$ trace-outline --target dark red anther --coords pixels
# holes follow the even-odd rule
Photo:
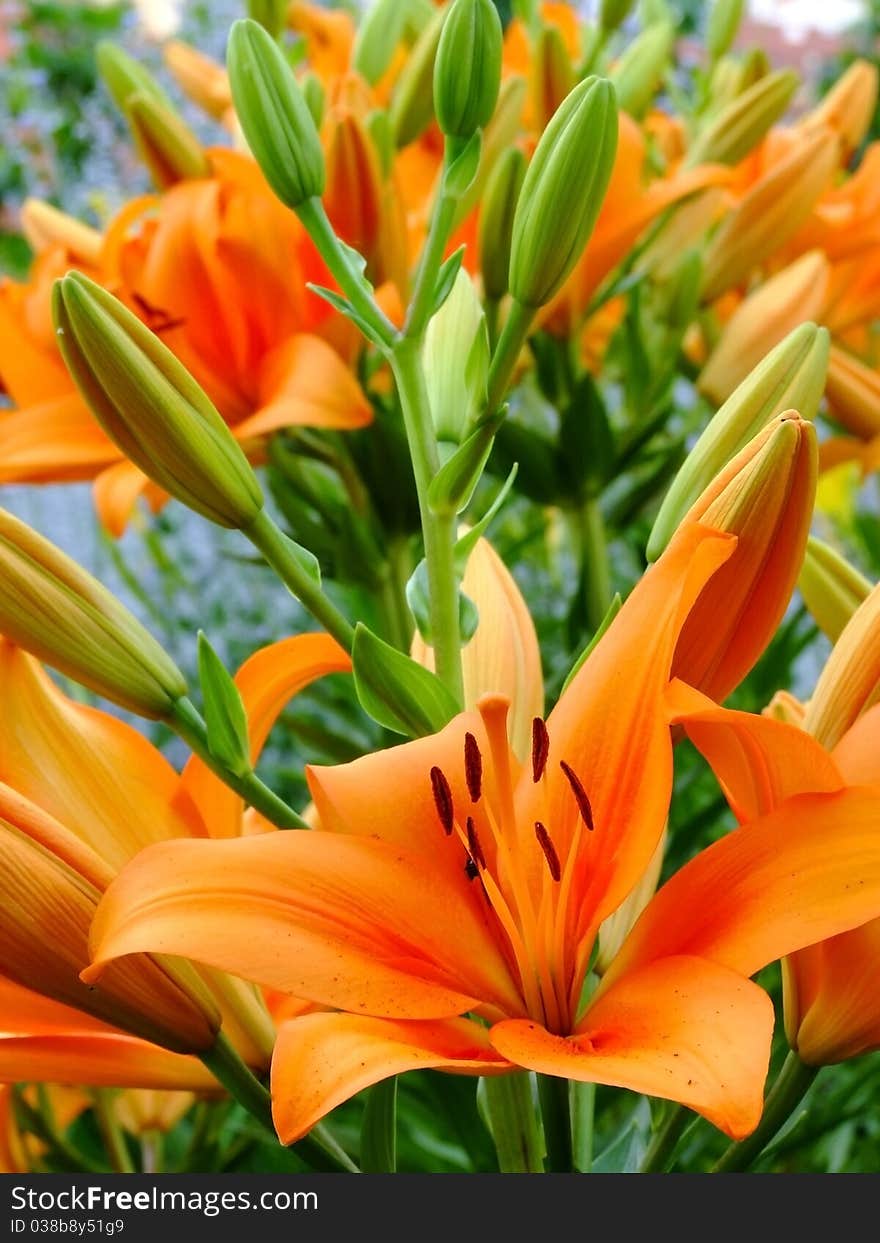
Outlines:
[[[435,766],[430,769],[430,777],[433,796],[438,817],[446,835],[451,835],[454,822],[454,808],[452,792],[448,781],[440,768]]]
[[[564,761],[560,761],[560,766],[570,785],[581,815],[589,831],[593,831],[594,825],[592,810],[590,800],[579,779],[570,766]]]
[[[543,852],[552,878],[555,882],[559,882],[561,878],[561,868],[559,859],[554,845],[544,824],[539,821],[535,821],[535,836]]]
[[[534,783],[538,783],[543,776],[549,755],[550,743],[549,736],[546,725],[543,719],[535,716],[532,723],[532,774]]]
[[[485,868],[486,862],[477,833],[475,824],[472,817],[468,816],[466,823],[468,846],[470,855],[474,862]]]
[[[482,783],[482,756],[476,739],[472,733],[468,732],[465,736],[464,747],[465,773],[467,786],[472,802],[477,803],[481,797]]]

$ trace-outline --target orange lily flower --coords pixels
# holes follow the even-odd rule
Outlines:
[[[219,973],[143,956],[111,974],[98,990],[85,987],[77,977],[86,964],[88,928],[100,896],[119,869],[145,845],[175,837],[203,837],[270,828],[243,811],[241,801],[195,758],[180,776],[138,732],[113,716],[69,700],[34,659],[5,641],[0,641],[0,677],[8,725],[0,734],[0,850],[6,863],[0,875],[6,895],[0,920],[0,973],[42,994],[34,1017],[33,1004],[5,1007],[7,1024],[19,1015],[13,1035],[25,1040],[40,1034],[42,1021],[55,1021],[54,1063],[46,1062],[47,1075],[65,1047],[69,1054],[65,1081],[71,1081],[71,1068],[87,1076],[84,1081],[147,1087],[205,1087],[205,1073],[197,1060],[178,1057],[169,1062],[166,1049],[195,1053],[210,1049],[220,1024],[245,1061],[258,1068],[268,1066],[275,1029],[264,1000],[252,986]],[[350,669],[348,657],[327,635],[301,635],[257,652],[239,671],[239,685],[250,719],[254,762],[281,707],[298,690],[323,673]],[[46,998],[84,1012],[72,1027],[69,1010],[59,1017],[40,1008]],[[20,1055],[8,1044],[13,1075],[22,1078]],[[86,1014],[101,1020],[98,1045]],[[105,1071],[95,1071],[92,1062],[100,1053]],[[75,1048],[83,1054],[81,1064],[72,1059]]]
[[[598,927],[625,899],[648,867],[662,834],[671,790],[672,754],[665,694],[676,636],[696,596],[733,548],[731,538],[693,526],[683,533],[644,577],[547,719],[535,721],[531,762],[522,766],[508,746],[506,699],[490,695],[435,736],[308,774],[322,829],[216,843],[170,842],[150,847],[125,868],[101,903],[93,928],[93,981],[115,960],[157,944],[335,1009],[285,1022],[272,1060],[275,1124],[285,1143],[304,1133],[340,1101],[388,1075],[421,1066],[485,1075],[522,1067],[571,1079],[612,1084],[683,1102],[735,1137],[748,1133],[759,1120],[773,1018],[771,1000],[748,978],[764,964],[831,929],[842,931],[880,909],[880,849],[865,797],[857,792],[803,801],[796,816],[770,816],[718,843],[688,865],[651,901],[584,1009],[580,997]],[[852,851],[862,851],[864,886],[850,887]]]
[[[267,437],[281,427],[303,424],[340,430],[362,426],[372,418],[368,402],[336,345],[350,353],[352,334],[339,335],[339,317],[304,285],[309,281],[332,283],[297,218],[277,202],[251,157],[216,148],[210,152],[213,176],[178,183],[161,196],[149,195],[128,204],[108,227],[98,266],[88,274],[112,290],[161,337],[206,390],[254,462],[261,461]],[[51,328],[50,295],[52,280],[68,269],[76,258],[54,248],[39,261],[29,285],[0,284],[0,378],[18,407],[0,415],[0,482],[96,478],[96,504],[105,526],[120,534],[138,497],[145,492],[155,507],[165,496],[122,456],[99,428],[64,370]]]
[[[842,632],[806,710],[777,712],[773,704],[764,717],[722,712],[689,689],[677,685],[672,696],[688,734],[712,765],[741,825],[772,811],[778,816],[795,816],[822,792],[827,799],[848,797],[874,803],[866,821],[876,838],[880,815],[880,750],[877,745],[880,716],[880,588],[875,588]],[[785,960],[783,972],[786,1032],[791,1046],[808,1065],[819,1066],[842,1061],[880,1047],[880,1009],[874,984],[880,947],[880,920],[873,918],[831,937],[813,935],[805,947]],[[850,887],[863,885],[865,855],[857,848],[851,859]],[[829,822],[829,846],[838,829]]]

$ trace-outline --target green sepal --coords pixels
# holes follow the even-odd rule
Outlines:
[[[458,711],[458,706],[452,694],[434,674],[379,638],[362,623],[357,622],[352,650],[354,682],[359,701],[366,712],[382,726],[409,737],[425,736],[440,731]]]
[[[240,777],[252,771],[247,714],[238,688],[202,630],[198,634],[198,667],[203,700],[208,746],[211,753],[227,770]]]

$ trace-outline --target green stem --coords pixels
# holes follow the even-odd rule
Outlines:
[[[693,1114],[683,1106],[672,1106],[668,1112],[663,1122],[654,1135],[648,1147],[640,1167],[640,1173],[652,1173],[665,1172],[669,1166],[679,1141],[693,1118]]]
[[[772,1140],[799,1104],[814,1081],[820,1067],[809,1066],[802,1062],[795,1052],[791,1051],[766,1098],[760,1123],[756,1130],[742,1142],[732,1144],[712,1168],[711,1173],[741,1172],[747,1169]]]
[[[110,1090],[98,1088],[93,1090],[93,1103],[95,1116],[111,1167],[117,1173],[135,1173],[135,1168],[122,1131],[115,1114],[112,1100],[113,1094]]]
[[[263,783],[253,771],[240,775],[230,772],[210,751],[205,723],[195,707],[188,698],[184,697],[175,701],[167,722],[181,738],[223,782],[243,798],[245,802],[263,815],[275,826],[282,829],[301,829],[310,827],[300,815]]]
[[[390,346],[397,335],[395,327],[378,306],[368,292],[361,272],[356,269],[352,258],[341,245],[326,214],[323,204],[319,199],[311,198],[296,206],[296,213],[309,234],[330,272],[356,312],[369,326],[386,347]]]
[[[455,517],[435,514],[428,503],[428,490],[440,463],[427,393],[421,368],[418,343],[410,338],[403,338],[391,353],[391,363],[397,385],[416,483],[426,559],[430,607],[430,618],[437,675],[461,705],[463,697],[460,643],[458,581],[454,563]]]
[[[513,371],[522,348],[527,338],[536,310],[513,299],[510,305],[502,331],[492,358],[488,380],[487,415],[494,414],[499,407],[507,391]]]
[[[395,1173],[397,1169],[397,1076],[392,1076],[369,1089],[362,1121],[360,1155],[361,1168],[364,1173]]]
[[[509,1074],[483,1078],[481,1085],[489,1128],[497,1153],[499,1168],[502,1173],[544,1173],[543,1159],[544,1149],[532,1094],[532,1076],[527,1072],[514,1072]]]
[[[21,1130],[34,1134],[74,1172],[106,1173],[106,1166],[91,1159],[66,1138],[57,1125],[45,1085],[40,1084],[37,1088],[40,1105],[37,1110],[23,1097],[21,1087],[13,1088],[12,1101],[17,1123]]]
[[[211,1049],[200,1054],[201,1061],[237,1102],[277,1141],[277,1135],[273,1124],[269,1092],[244,1063],[226,1037],[220,1033]],[[316,1169],[327,1172],[359,1172],[358,1168],[324,1127],[318,1124],[301,1140],[290,1146],[290,1150]]]
[[[292,544],[265,510],[261,510],[256,519],[243,532],[279,576],[291,592],[312,615],[346,650],[350,652],[355,634],[350,624],[322,591],[321,587],[297,558]]]
[[[569,1093],[569,1081],[561,1077],[539,1074],[537,1079],[547,1156],[547,1172],[573,1172],[573,1153]]]
[[[412,299],[407,316],[404,332],[407,337],[420,338],[431,316],[437,277],[447,242],[453,226],[458,200],[442,193],[432,216],[428,237],[421,255]]]
[[[590,631],[596,632],[606,615],[612,599],[612,593],[606,531],[598,497],[590,497],[583,503],[579,516],[579,526],[580,548],[587,620]]]
[[[571,1082],[570,1089],[571,1124],[574,1169],[580,1172],[589,1172],[592,1166],[594,1137],[594,1120],[596,1085],[592,1083]]]

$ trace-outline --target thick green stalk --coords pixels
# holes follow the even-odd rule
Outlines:
[[[455,517],[434,514],[428,502],[428,490],[439,465],[436,438],[422,369],[418,342],[408,337],[399,341],[390,357],[399,395],[417,489],[427,568],[432,638],[437,674],[461,705],[463,699],[460,642],[458,581],[454,561]]]
[[[596,632],[606,615],[612,599],[612,594],[606,532],[598,497],[590,497],[583,504],[579,514],[580,551],[587,620],[590,631]]]
[[[532,1092],[532,1076],[527,1072],[515,1072],[510,1074],[483,1078],[481,1084],[489,1128],[495,1145],[500,1171],[504,1173],[544,1173],[544,1148]]]
[[[668,1169],[678,1143],[687,1127],[693,1118],[693,1114],[683,1106],[677,1105],[670,1107],[663,1122],[654,1135],[649,1145],[640,1167],[639,1173],[655,1173],[664,1172]]]
[[[364,286],[362,274],[357,270],[354,257],[343,248],[332,227],[322,203],[319,199],[311,198],[299,204],[295,210],[338,285],[362,320],[371,328],[381,342],[387,347],[391,345],[396,335],[395,327],[378,306]]]
[[[279,576],[291,592],[312,615],[346,650],[350,652],[355,634],[349,623],[323,592],[318,584],[296,559],[291,550],[288,540],[265,510],[261,510],[257,517],[243,532]]]
[[[95,1117],[99,1128],[111,1168],[118,1173],[135,1173],[135,1168],[123,1132],[115,1115],[112,1098],[114,1094],[108,1089],[99,1088],[93,1090],[93,1104]]]
[[[488,380],[487,415],[493,415],[501,404],[506,393],[520,352],[526,340],[536,312],[535,308],[525,306],[514,299],[510,305],[503,328],[492,358]]]
[[[802,1062],[795,1052],[791,1051],[767,1096],[760,1124],[754,1132],[743,1141],[731,1144],[712,1169],[711,1173],[741,1172],[747,1170],[773,1139],[800,1103],[815,1079],[820,1067],[809,1066]]]
[[[594,1120],[596,1085],[592,1083],[570,1082],[571,1129],[574,1167],[577,1171],[585,1173],[590,1172],[593,1158],[594,1132]]]
[[[277,1139],[271,1112],[271,1099],[268,1091],[244,1063],[226,1037],[220,1032],[212,1048],[200,1054],[201,1061],[230,1094],[272,1137]],[[320,1124],[312,1128],[307,1136],[291,1146],[291,1150],[316,1169],[326,1172],[359,1172],[357,1167],[329,1133]]]
[[[556,1076],[539,1074],[537,1078],[547,1157],[547,1171],[571,1173],[574,1167],[568,1080]]]
[[[175,731],[220,779],[243,798],[245,802],[263,815],[279,829],[301,829],[310,827],[300,815],[261,781],[253,771],[240,775],[230,772],[209,750],[205,723],[195,707],[187,697],[176,700],[167,722]]]

